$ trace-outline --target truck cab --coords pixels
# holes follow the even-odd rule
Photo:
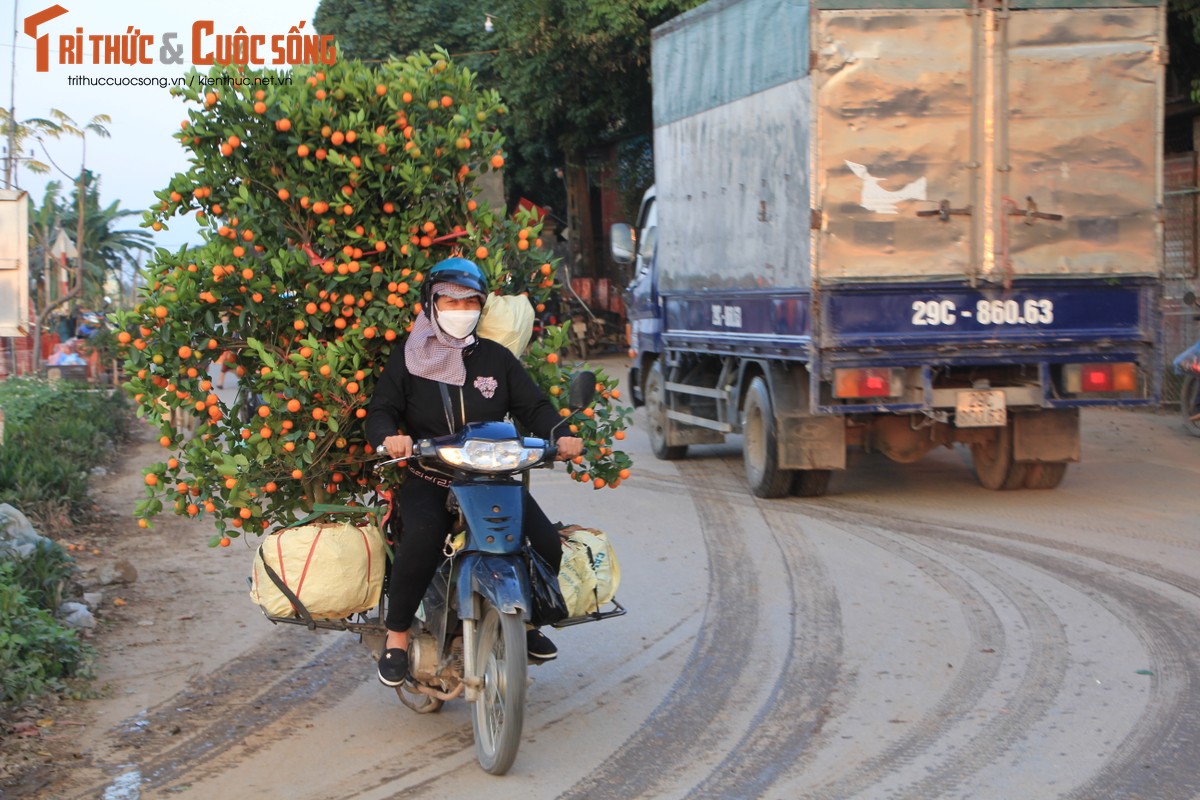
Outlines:
[[[624,301],[629,328],[629,344],[634,357],[629,376],[629,384],[635,407],[645,404],[642,389],[643,372],[642,368],[643,354],[655,354],[662,350],[662,318],[654,272],[654,262],[657,227],[657,209],[655,199],[655,190],[652,185],[643,195],[635,229],[622,222],[612,226],[611,237],[612,256],[617,263],[634,265],[634,275],[624,292]]]

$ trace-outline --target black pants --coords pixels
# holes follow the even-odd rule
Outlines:
[[[400,490],[398,506],[403,532],[395,548],[395,555],[389,583],[386,628],[399,632],[408,630],[428,586],[444,557],[443,548],[452,520],[446,504],[449,489],[423,479],[410,472]],[[534,548],[556,572],[561,564],[562,546],[557,531],[533,498],[526,494],[524,514],[524,533]]]

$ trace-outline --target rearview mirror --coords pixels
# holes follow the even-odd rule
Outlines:
[[[628,264],[633,262],[636,254],[636,243],[633,229],[627,223],[617,223],[611,226],[611,253],[613,260],[619,264]]]
[[[590,405],[595,394],[596,377],[592,371],[583,371],[576,374],[572,380],[569,391],[569,404],[572,411],[584,408]]]

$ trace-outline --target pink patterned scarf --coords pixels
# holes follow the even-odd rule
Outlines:
[[[466,371],[462,351],[476,341],[473,335],[463,339],[451,337],[432,322],[423,311],[417,318],[405,342],[405,364],[410,374],[460,387],[465,384]],[[440,293],[454,297],[483,296],[470,288],[446,282],[435,284],[431,293],[431,304]]]

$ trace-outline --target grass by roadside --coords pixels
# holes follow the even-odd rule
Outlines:
[[[63,382],[53,385],[41,380],[12,379],[0,382],[0,407],[4,412],[4,437],[0,449],[0,505],[9,504],[26,517],[31,525],[12,513],[0,517],[0,635],[0,721],[23,705],[48,695],[82,692],[90,675],[92,655],[76,629],[63,624],[57,617],[67,595],[75,564],[72,556],[57,540],[87,521],[92,504],[88,493],[92,469],[109,460],[128,433],[130,422],[129,406],[121,394]]]

